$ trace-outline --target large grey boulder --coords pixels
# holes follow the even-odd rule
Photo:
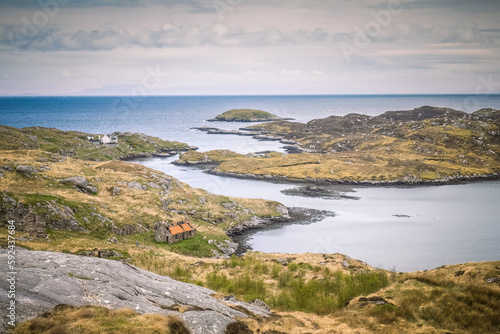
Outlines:
[[[29,176],[33,173],[39,172],[38,171],[34,166],[26,165],[19,165],[16,167],[16,171],[25,176]]]
[[[132,181],[128,183],[128,188],[133,189],[147,190],[147,187],[143,185],[136,181]]]
[[[98,192],[98,188],[96,187],[91,183],[85,177],[79,176],[73,176],[75,177],[71,177],[64,179],[60,180],[62,183],[69,184],[73,185],[75,189],[83,193],[89,194],[93,194]]]
[[[112,309],[131,308],[142,314],[157,313],[170,316],[175,315],[183,320],[192,334],[215,334],[224,333],[228,324],[234,322],[235,318],[248,317],[245,313],[235,310],[241,307],[258,316],[267,316],[271,313],[260,307],[235,300],[226,301],[213,298],[214,291],[194,285],[176,281],[168,277],[155,274],[118,261],[59,253],[18,250],[16,254],[17,261],[16,290],[16,314],[18,322],[26,321],[54,308],[57,304],[65,304],[77,306],[87,305],[104,306]],[[8,305],[7,293],[9,281],[0,279],[0,305]],[[0,263],[7,263],[7,249],[0,249]],[[7,317],[1,317],[0,332],[5,332]],[[177,312],[179,305],[188,310],[183,313]]]

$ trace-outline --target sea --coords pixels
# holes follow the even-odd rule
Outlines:
[[[238,179],[211,175],[198,168],[172,165],[173,158],[143,158],[136,162],[169,174],[194,187],[203,188],[214,193],[238,197],[276,200],[290,207],[300,207],[332,211],[335,215],[309,225],[289,225],[255,233],[248,237],[247,243],[255,251],[290,253],[314,252],[319,253],[342,253],[374,266],[401,271],[423,270],[456,263],[500,260],[500,181],[475,182],[466,184],[416,187],[361,187],[339,188],[339,193],[346,194],[333,199],[326,199],[285,195],[283,191],[299,186],[294,184]],[[280,142],[254,140],[249,137],[230,135],[211,135],[192,128],[206,126],[233,130],[249,124],[206,121],[229,109],[248,108],[265,110],[282,117],[293,118],[299,122],[336,115],[353,113],[376,115],[392,110],[407,110],[426,105],[450,108],[470,112],[483,108],[500,109],[500,95],[319,95],[315,96],[156,96],[151,97],[129,96],[89,97],[0,97],[0,124],[18,128],[38,126],[100,134],[115,132],[141,132],[164,139],[184,142],[198,147],[200,151],[216,149],[229,149],[241,153],[259,152],[269,150],[285,152]]]

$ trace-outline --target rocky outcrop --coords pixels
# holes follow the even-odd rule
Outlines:
[[[78,255],[85,256],[102,258],[123,257],[123,254],[114,250],[104,249],[106,250],[93,249],[95,250],[82,251],[76,254]]]
[[[270,313],[259,305],[252,305],[232,299],[228,301],[215,299],[211,295],[216,292],[202,287],[176,281],[168,277],[155,274],[118,261],[59,253],[18,250],[16,254],[18,261],[16,296],[16,321],[21,322],[34,318],[60,304],[79,306],[86,305],[103,306],[111,309],[130,308],[141,314],[156,313],[169,316],[176,316],[183,320],[192,334],[223,334],[228,324],[235,322],[235,318],[245,318],[250,314],[267,317]],[[7,305],[8,280],[0,280],[0,305]],[[7,264],[7,250],[3,249],[0,252],[0,261]],[[1,317],[0,332],[6,332],[6,317]],[[178,313],[179,307],[187,311]]]
[[[73,185],[76,190],[83,193],[90,194],[94,194],[98,192],[98,188],[87,180],[85,177],[79,176],[73,176],[75,177],[71,177],[64,179],[60,180],[61,183]]]
[[[116,186],[113,186],[110,190],[111,195],[114,196],[119,196],[121,192],[121,188]]]
[[[148,230],[147,228],[140,224],[131,225],[127,224],[118,227],[113,224],[112,227],[112,233],[116,234],[121,236],[134,234],[139,233],[147,232]]]
[[[34,166],[26,165],[20,165],[16,167],[16,171],[23,175],[27,177],[31,176],[32,173],[36,173],[39,171]]]
[[[214,242],[215,246],[216,245],[220,252],[222,252],[225,256],[229,256],[237,252],[238,246],[238,244],[234,242],[227,240],[224,241],[220,243]]]
[[[269,217],[263,217],[253,216],[248,220],[230,227],[226,233],[235,242],[227,246],[231,248],[234,246],[236,247],[235,254],[240,255],[245,254],[251,247],[248,242],[252,234],[257,230],[270,230],[278,228],[281,226],[291,224],[311,224],[322,220],[326,218],[335,216],[335,213],[331,211],[302,208],[292,207],[288,208],[283,206],[285,208],[281,209],[283,216]],[[216,242],[216,246],[220,249],[219,245]]]
[[[229,228],[226,235],[232,236],[241,234],[244,232],[251,230],[263,228],[263,227],[277,223],[281,223],[288,222],[290,219],[283,217],[276,217],[264,218],[256,216],[253,216],[248,220],[240,223]]]
[[[131,189],[147,190],[148,189],[147,186],[145,186],[136,181],[132,181],[128,183],[128,188]]]
[[[73,209],[67,206],[61,205],[54,201],[41,202],[34,205],[27,205],[10,197],[4,191],[0,205],[0,211],[2,218],[2,222],[5,223],[10,220],[14,221],[18,231],[25,232],[35,237],[42,238],[47,237],[47,228],[58,230],[79,231],[84,231],[85,229],[79,225],[79,221],[75,218]]]

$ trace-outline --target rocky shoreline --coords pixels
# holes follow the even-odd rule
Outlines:
[[[425,181],[411,175],[405,176],[401,179],[389,181],[365,180],[357,181],[353,180],[314,178],[294,178],[281,175],[260,175],[249,173],[241,173],[220,171],[215,169],[220,165],[220,162],[214,161],[207,158],[207,160],[197,161],[188,161],[176,160],[171,163],[179,166],[188,166],[206,169],[206,173],[218,176],[252,180],[260,180],[281,183],[306,184],[312,184],[316,186],[327,186],[338,185],[353,186],[402,187],[428,186],[437,185],[451,185],[475,182],[489,181],[496,180],[500,180],[500,172],[487,174],[465,175],[458,174],[449,176],[439,179]],[[323,193],[317,196],[323,196]],[[306,196],[309,197],[316,197],[314,196]]]
[[[186,152],[192,150],[198,150],[198,147],[190,145],[188,148],[179,150],[163,150],[150,152],[146,152],[128,155],[119,157],[119,160],[126,161],[130,161],[135,159],[142,158],[159,157],[166,158],[174,156],[180,153],[181,152]]]
[[[260,218],[251,219],[251,220],[237,225],[227,231],[227,235],[236,243],[234,253],[239,256],[244,254],[252,248],[248,243],[248,240],[255,232],[273,230],[286,225],[296,224],[307,225],[320,221],[327,217],[331,217],[335,216],[335,213],[331,211],[292,207],[290,208],[286,208],[287,213],[280,217]]]
[[[242,179],[270,181],[284,183],[304,183],[327,186],[336,185],[365,186],[380,186],[384,187],[391,186],[407,186],[411,187],[418,186],[445,185],[463,184],[463,183],[487,181],[496,180],[500,180],[500,174],[499,172],[488,174],[471,176],[458,174],[440,179],[424,181],[415,178],[411,176],[406,177],[402,180],[386,181],[365,180],[359,181],[333,179],[311,178],[300,179],[279,175],[262,175],[227,172],[220,171],[213,169],[206,172],[213,175],[226,177],[230,177]],[[197,163],[192,163],[189,165],[194,165]]]
[[[278,141],[287,146],[283,146],[288,153],[298,153],[302,152],[319,153],[321,152],[307,150],[300,146],[298,142],[292,140],[286,139],[282,136],[259,130],[250,130],[245,128],[241,128],[237,130],[226,130],[218,128],[205,126],[203,127],[194,127],[190,129],[202,131],[208,134],[221,135],[227,135],[248,136],[260,141]]]

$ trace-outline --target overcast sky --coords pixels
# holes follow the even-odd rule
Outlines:
[[[358,0],[77,0],[2,0],[0,4],[0,95],[40,94],[45,95],[83,94],[88,95],[163,95],[346,94],[381,94],[500,93],[500,0],[406,0],[402,1]]]

